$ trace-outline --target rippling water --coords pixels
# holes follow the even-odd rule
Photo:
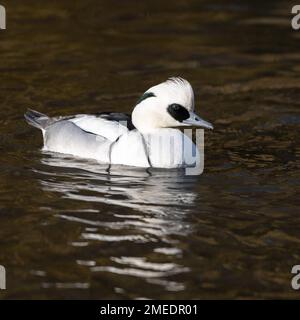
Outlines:
[[[7,290],[0,292],[2,298],[88,298],[93,299],[116,298],[278,298],[299,297],[299,293],[290,289],[291,267],[300,263],[300,224],[298,195],[299,181],[300,31],[293,31],[290,26],[292,4],[287,1],[196,1],[127,1],[69,1],[50,2],[10,0],[0,2],[6,6],[8,14],[7,30],[0,32],[0,149],[0,263],[7,268]],[[205,133],[205,169],[201,176],[187,176],[177,170],[153,170],[149,173],[140,169],[114,167],[109,174],[97,163],[39,151],[42,144],[40,132],[28,126],[23,119],[24,110],[29,106],[51,115],[61,115],[107,111],[130,111],[140,94],[149,87],[174,75],[180,75],[192,82],[196,95],[196,109],[201,116],[214,124],[216,130]]]

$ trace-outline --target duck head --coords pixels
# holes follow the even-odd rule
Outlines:
[[[142,133],[147,133],[160,128],[198,127],[212,129],[213,129],[213,125],[204,120],[197,115],[194,110],[194,92],[189,82],[183,78],[177,77],[173,77],[164,82],[152,87],[146,91],[138,101],[132,113],[132,121],[135,127]]]

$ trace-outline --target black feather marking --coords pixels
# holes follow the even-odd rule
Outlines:
[[[148,163],[151,168],[152,166],[151,160],[150,158],[149,149],[146,141],[143,135],[141,133],[142,141],[144,148],[147,158]]]
[[[187,109],[182,106],[182,105],[174,103],[174,104],[169,105],[167,109],[168,113],[176,120],[180,122],[189,118],[190,116],[190,115]]]
[[[155,97],[157,96],[153,93],[151,92],[147,92],[143,94],[139,99],[136,104],[136,105],[140,103],[146,99],[153,97]]]
[[[130,114],[125,113],[107,112],[103,112],[95,114],[95,116],[111,121],[123,122],[127,122],[127,128],[130,130],[136,129],[132,122],[132,118]]]
[[[107,169],[106,170],[107,173],[110,173],[111,165],[112,165],[111,160],[111,155],[113,146],[119,141],[120,137],[120,135],[116,140],[111,143],[109,149],[109,165]]]

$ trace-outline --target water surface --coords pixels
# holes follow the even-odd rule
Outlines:
[[[87,299],[128,298],[185,299],[198,298],[296,298],[300,295],[290,287],[292,265],[300,263],[299,173],[300,33],[291,29],[290,23],[292,2],[284,1],[175,1],[76,1],[65,0],[52,2],[10,0],[1,2],[8,10],[7,30],[0,32],[0,149],[0,263],[7,268],[7,290],[0,293],[1,298],[14,299],[82,298]],[[193,84],[196,96],[196,109],[201,116],[214,124],[216,130],[205,133],[205,169],[201,176],[185,176],[181,172],[156,170],[150,175],[143,170],[115,169],[109,174],[98,163],[41,152],[41,133],[25,124],[23,114],[28,106],[53,116],[104,111],[130,112],[139,96],[151,86],[177,74],[186,78]]]

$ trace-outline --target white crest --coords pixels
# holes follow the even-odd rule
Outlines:
[[[153,92],[159,99],[163,100],[163,99],[167,100],[170,104],[172,103],[176,103],[180,104],[185,107],[189,111],[194,111],[194,93],[192,87],[188,81],[180,77],[171,77],[166,81],[150,88],[145,92]]]

